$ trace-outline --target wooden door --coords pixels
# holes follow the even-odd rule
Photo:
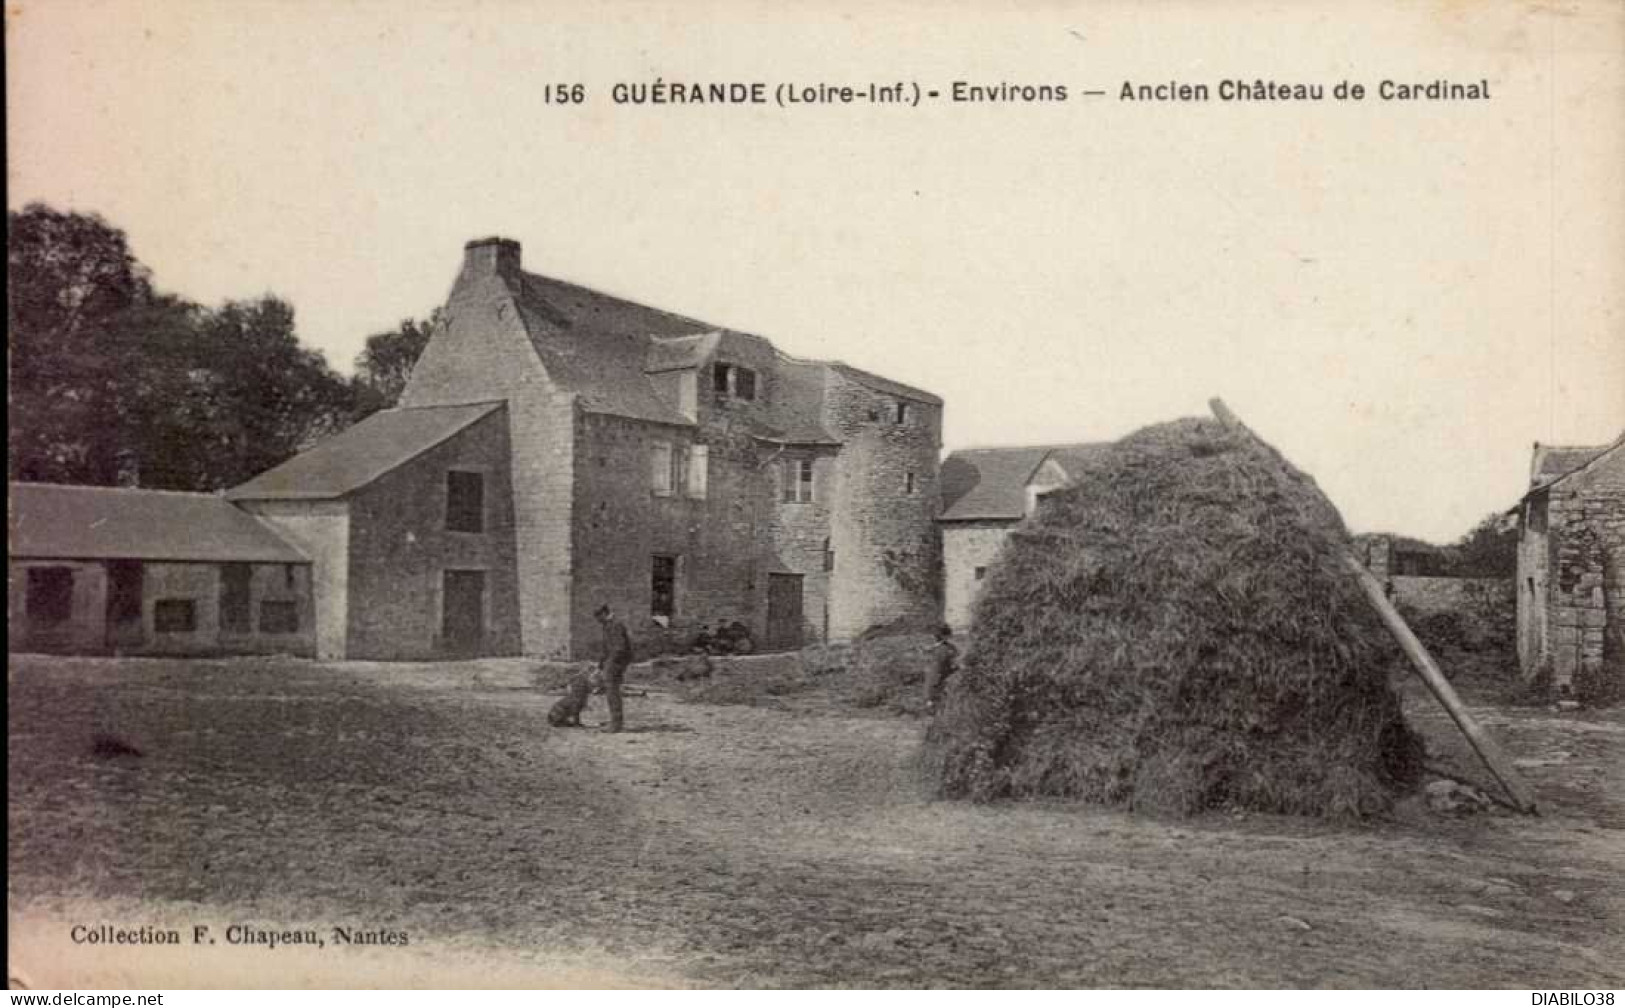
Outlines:
[[[767,645],[769,650],[791,650],[802,646],[803,601],[803,587],[801,574],[769,574],[768,591]]]
[[[485,576],[484,571],[448,570],[444,572],[443,593],[442,636],[444,649],[454,655],[471,655],[479,653],[483,644]]]

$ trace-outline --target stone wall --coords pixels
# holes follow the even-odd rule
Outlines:
[[[972,623],[974,603],[983,581],[976,576],[977,570],[991,567],[996,561],[1010,532],[1017,521],[983,521],[944,522],[940,524],[942,541],[945,597],[944,620],[955,632],[966,632]]]
[[[913,400],[867,385],[832,367],[825,395],[823,423],[844,444],[838,457],[830,539],[836,564],[832,579],[829,624],[830,640],[849,639],[874,626],[901,620],[935,623],[941,621],[941,548],[935,525],[940,508],[938,461],[941,444],[941,407]],[[900,400],[908,405],[907,422],[895,423],[895,407]],[[908,476],[913,475],[913,492],[908,489]]]
[[[1550,675],[1548,586],[1550,573],[1549,502],[1546,493],[1531,494],[1524,502],[1521,516],[1517,558],[1517,575],[1515,579],[1517,598],[1517,647],[1519,664],[1523,680],[1528,683],[1543,675]]]
[[[485,573],[484,637],[477,650],[482,655],[515,655],[521,647],[515,550],[513,494],[509,474],[509,441],[505,411],[499,409],[350,495],[347,656],[389,660],[442,658],[450,653],[441,637],[444,573],[448,570],[477,570]],[[451,531],[446,528],[447,473],[454,470],[480,473],[484,480],[482,533]]]
[[[688,628],[724,620],[741,620],[761,640],[764,633],[770,503],[768,477],[759,469],[758,446],[749,438],[728,438],[719,429],[699,430],[600,414],[583,414],[578,428],[574,509],[578,517],[573,549],[575,561],[572,657],[594,657],[601,637],[592,612],[607,603],[620,615],[641,652],[672,637],[652,619],[652,562],[656,555],[677,559],[674,626]],[[674,485],[670,494],[655,494],[652,467],[657,444],[681,453],[703,443],[708,450],[705,496],[691,496],[685,482]]]
[[[1498,648],[1507,646],[1513,640],[1516,624],[1515,582],[1508,578],[1468,578],[1397,575],[1389,579],[1390,598],[1411,618],[1448,617],[1459,630],[1459,643],[1470,648]]]
[[[249,564],[249,628],[239,632],[222,631],[220,616],[221,563],[208,562],[141,562],[141,610],[139,620],[128,623],[117,642],[109,640],[107,614],[110,580],[106,561],[26,560],[9,564],[11,647],[52,652],[156,654],[283,653],[306,655],[314,653],[309,564]],[[66,568],[73,574],[70,620],[52,627],[33,627],[27,617],[27,571],[31,568]],[[266,601],[294,603],[298,617],[297,628],[289,632],[267,632],[260,624],[261,606]],[[192,612],[192,629],[159,631],[155,617],[159,602],[189,602]]]
[[[78,653],[99,651],[105,645],[107,576],[103,563],[86,561],[41,559],[37,560],[12,560],[8,566],[8,649],[15,650]],[[72,584],[68,620],[52,626],[33,625],[27,617],[29,582],[28,571],[35,568],[62,568],[71,572]]]
[[[309,582],[309,615],[301,624],[311,629],[316,657],[326,660],[347,658],[347,640],[349,593],[349,515],[347,502],[342,500],[245,500],[237,505],[260,517],[275,528],[279,534],[311,559]]]
[[[1557,483],[1548,492],[1548,635],[1552,680],[1560,691],[1567,687],[1591,699],[1615,699],[1625,693],[1625,449],[1617,448],[1582,471]]]
[[[837,490],[838,456],[834,447],[798,446],[771,451],[763,461],[771,507],[769,521],[773,568],[803,575],[803,638],[808,644],[828,639],[832,601],[830,593],[831,582],[849,559],[837,551],[830,522]],[[813,462],[813,500],[802,502],[783,502],[783,488],[787,481],[795,478],[797,464],[803,461]]]
[[[507,402],[509,433],[513,447],[511,473],[519,597],[520,647],[525,654],[559,658],[570,654],[572,635],[572,510],[576,409],[575,397],[552,385],[523,325],[509,278],[471,255],[452,290],[441,324],[417,362],[401,399],[402,407],[449,405],[498,400]]]

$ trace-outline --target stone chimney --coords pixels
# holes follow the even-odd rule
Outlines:
[[[469,241],[465,245],[465,253],[462,271],[466,278],[496,274],[507,278],[517,278],[521,269],[521,244],[515,240],[494,236]]]

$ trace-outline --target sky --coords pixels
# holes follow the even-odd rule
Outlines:
[[[301,337],[345,371],[369,334],[426,314],[446,297],[466,240],[496,233],[522,241],[526,268],[770,339],[793,356],[842,360],[942,395],[946,447],[1110,440],[1148,424],[1201,413],[1216,395],[1322,485],[1352,528],[1451,541],[1526,489],[1531,443],[1604,444],[1625,430],[1625,10],[1618,3],[1024,3],[937,8],[921,3],[602,3],[124,0],[21,2],[7,6],[8,201],[98,213],[125,232],[160,287],[205,303],[275,292],[295,305]],[[662,82],[903,83],[948,92],[954,82],[1066,85],[1067,102],[716,106],[615,104],[613,85]],[[1121,100],[1121,85],[1259,79],[1368,88],[1362,101],[1142,102]],[[1381,80],[1488,82],[1488,101],[1384,101],[1375,96]],[[553,83],[584,85],[582,105],[545,103]]]

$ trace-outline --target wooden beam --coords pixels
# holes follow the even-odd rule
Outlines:
[[[1538,807],[1503,752],[1472,716],[1431,656],[1387,597],[1383,587],[1349,548],[1343,547],[1342,560],[1410,661],[1413,668],[1459,728],[1494,778],[1506,792],[1515,808],[1531,814],[1538,814]],[[1221,400],[1214,398],[1209,405],[1214,415],[1225,428],[1263,447],[1268,446],[1229,410]]]

